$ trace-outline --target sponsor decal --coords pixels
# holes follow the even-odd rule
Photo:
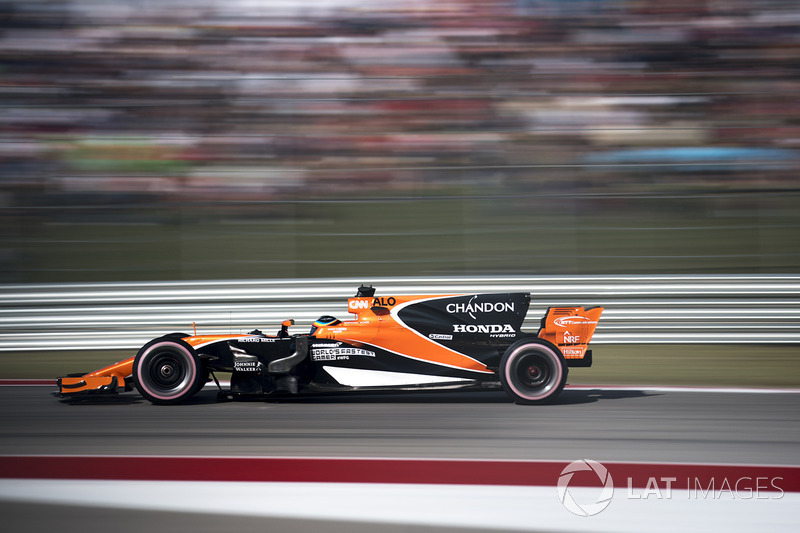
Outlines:
[[[396,300],[394,297],[390,297],[386,298],[381,297],[373,299],[372,307],[378,306],[383,307],[391,307],[396,304]]]
[[[348,303],[349,310],[356,310],[367,309],[370,307],[371,299],[350,299]]]
[[[584,352],[584,348],[562,348],[562,351],[563,355],[568,356],[582,356]]]
[[[396,299],[393,297],[381,298],[362,298],[350,299],[348,302],[348,308],[352,311],[356,311],[366,309],[373,307],[391,307],[396,305]]]
[[[311,357],[313,361],[328,361],[345,360],[349,360],[349,356],[341,356],[321,354],[312,354]]]
[[[578,335],[572,335],[569,331],[565,331],[563,337],[563,342],[567,344],[576,344],[580,343],[580,336]]]
[[[453,335],[447,334],[429,334],[428,337],[433,340],[443,340],[448,341],[453,339]]]
[[[514,328],[509,324],[457,324],[453,325],[454,333],[479,333],[499,335],[500,334],[516,334]]]
[[[272,337],[249,337],[247,338],[237,339],[237,342],[248,343],[266,343],[277,342],[279,339]]]
[[[561,317],[554,320],[554,325],[561,327],[567,327],[575,325],[592,324],[597,324],[597,321],[578,315],[572,315],[574,316]]]
[[[257,372],[261,370],[262,366],[261,364],[255,356],[247,355],[236,355],[234,358],[234,370],[241,372]]]
[[[474,313],[490,313],[515,312],[515,304],[512,302],[473,302],[478,296],[474,296],[466,303],[450,303],[446,305],[446,312],[453,314],[461,314],[466,313],[470,315],[473,319],[477,319]]]
[[[323,348],[321,349],[316,347],[311,350],[311,358],[315,361],[323,361],[348,360],[350,356],[375,357],[375,352],[358,348],[345,347],[329,348]]]

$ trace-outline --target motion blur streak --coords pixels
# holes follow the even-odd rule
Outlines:
[[[264,326],[275,327],[287,318],[294,318],[303,330],[322,314],[348,318],[345,302],[363,280],[349,279],[279,280],[275,281],[241,281],[149,283],[21,285],[0,286],[0,350],[133,349],[166,332],[191,330],[193,322],[202,334],[237,333]],[[523,291],[532,293],[532,302],[524,328],[535,332],[548,305],[603,305],[606,309],[592,343],[800,343],[800,276],[735,276],[611,276],[455,278],[368,278],[381,294],[428,294]]]
[[[694,1],[564,0],[0,0],[0,283],[190,279],[546,273],[796,273],[800,264],[800,180],[800,139],[797,70],[799,6],[791,0]]]

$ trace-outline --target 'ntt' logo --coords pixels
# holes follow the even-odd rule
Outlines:
[[[574,514],[586,517],[595,515],[601,512],[610,504],[614,489],[612,477],[605,467],[598,462],[588,459],[575,461],[566,466],[561,473],[557,484],[557,488],[560,501],[565,508]],[[594,503],[582,504],[577,503],[569,491],[569,485],[575,473],[581,471],[592,471],[596,474],[603,486],[599,495]]]
[[[571,316],[561,317],[554,320],[555,325],[562,327],[568,327],[573,325],[592,324],[597,324],[597,321],[592,320],[586,317],[578,315],[573,315]]]

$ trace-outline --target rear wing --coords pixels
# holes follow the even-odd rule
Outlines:
[[[563,354],[569,366],[592,366],[591,352],[588,347],[604,308],[596,307],[585,309],[581,307],[550,307],[542,319],[538,337],[557,345]]]

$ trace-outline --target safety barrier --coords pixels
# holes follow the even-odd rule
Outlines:
[[[800,343],[800,275],[660,275],[656,276],[425,277],[421,278],[253,280],[227,281],[69,284],[0,285],[0,351],[126,349],[135,349],[151,338],[177,331],[192,333],[193,323],[200,334],[242,333],[258,328],[266,332],[276,332],[282,319],[295,318],[294,332],[307,331],[313,321],[322,314],[348,318],[346,298],[351,297],[362,282],[376,286],[377,295],[471,293],[529,291],[533,298],[524,328],[535,332],[546,307],[553,305],[605,306],[605,310],[592,344],[705,343]]]

